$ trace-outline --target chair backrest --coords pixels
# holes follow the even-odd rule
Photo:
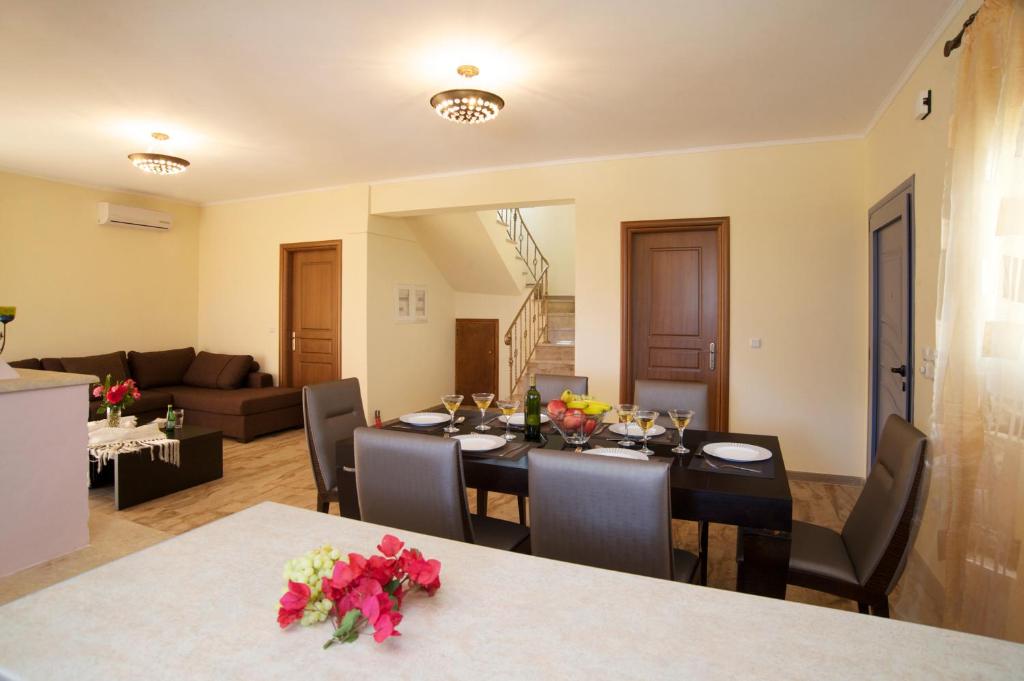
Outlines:
[[[673,579],[669,462],[632,460],[545,450],[532,450],[529,454],[530,525],[532,553],[537,556],[666,579]]]
[[[302,388],[303,417],[312,467],[318,490],[323,493],[336,486],[336,443],[340,440],[352,437],[355,429],[366,425],[358,379],[348,378],[341,380],[306,386]]]
[[[892,413],[885,422],[878,447],[876,460],[862,491],[842,531],[842,537],[861,585],[873,592],[888,593],[899,579],[910,545],[910,534],[914,511],[919,501],[927,437],[899,416]]]
[[[562,393],[567,389],[576,394],[588,394],[588,377],[547,374],[537,374],[536,378],[538,391],[543,405],[554,399],[559,399]]]
[[[459,541],[474,542],[465,490],[460,445],[457,440],[370,428],[359,428],[354,435],[356,482],[361,520]]]
[[[695,413],[688,427],[700,430],[707,430],[709,424],[708,417],[709,413],[708,408],[707,385],[699,382],[675,381],[647,379],[639,379],[635,381],[633,402],[642,409],[657,410],[664,416],[671,409],[689,409]]]

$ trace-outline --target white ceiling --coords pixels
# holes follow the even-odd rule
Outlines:
[[[567,0],[534,1],[371,0],[3,0],[0,9],[0,167],[26,173],[205,202],[365,181],[575,158],[862,133],[955,0]],[[497,120],[482,126],[461,126],[440,119],[427,105],[432,93],[460,84],[454,67],[468,61],[483,69],[475,84],[504,96],[508,106]],[[176,177],[145,176],[126,161],[127,153],[146,150],[154,129],[172,134],[171,151],[192,160],[191,171]]]

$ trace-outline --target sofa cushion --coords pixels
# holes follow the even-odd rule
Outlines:
[[[106,375],[110,374],[113,381],[121,381],[129,377],[129,373],[126,353],[121,351],[100,355],[81,357],[61,358],[60,361],[64,371],[70,373],[89,374],[97,376],[101,382],[105,379]]]
[[[40,360],[43,370],[49,371],[64,372],[65,370],[60,359],[54,358],[43,358]]]
[[[40,370],[43,368],[40,360],[36,358],[31,358],[29,359],[19,360],[10,362],[9,365],[14,368]]]
[[[184,375],[182,383],[190,386],[206,388],[234,389],[241,385],[250,371],[253,361],[252,355],[229,355],[210,353],[201,350],[195,358]]]
[[[140,352],[132,351],[128,353],[128,360],[132,376],[140,389],[152,388],[164,386],[181,384],[186,373],[196,356],[194,348],[189,347],[178,349],[149,352]]]
[[[186,424],[188,420],[187,410],[191,409],[212,413],[235,415],[249,415],[301,405],[301,389],[273,387],[267,388],[244,388],[233,390],[221,390],[184,385],[166,388],[173,395],[175,407],[186,409]]]
[[[159,412],[159,416],[166,413],[167,405],[173,403],[172,393],[155,390],[142,391],[140,399],[135,401],[132,406],[123,411],[123,415],[135,415],[150,412]],[[105,417],[104,414],[96,414],[100,404],[100,400],[90,399],[89,420],[98,420]]]

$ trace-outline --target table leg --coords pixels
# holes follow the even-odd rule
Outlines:
[[[477,505],[476,514],[480,516],[487,516],[488,500],[488,490],[478,488],[476,497]]]
[[[736,590],[742,592],[783,599],[785,598],[790,554],[791,536],[789,532],[762,530],[738,527],[737,550],[738,568]]]

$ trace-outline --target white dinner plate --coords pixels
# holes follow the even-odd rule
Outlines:
[[[491,451],[499,448],[505,445],[507,441],[502,437],[487,434],[477,433],[454,435],[452,439],[460,440],[462,451]]]
[[[639,438],[643,436],[643,431],[636,423],[629,423],[628,436]],[[655,424],[648,430],[648,438],[656,437],[666,432],[665,427]],[[617,423],[610,426],[609,430],[614,433],[620,435],[627,435],[624,423]]]
[[[450,418],[449,414],[444,414],[433,412],[420,412],[407,414],[400,416],[399,420],[407,424],[418,426],[426,426],[435,425],[448,422]]]
[[[722,442],[715,442],[704,445],[703,452],[724,460],[735,462],[757,462],[771,459],[772,455],[770,451],[760,446],[740,443]]]
[[[501,415],[498,420],[504,423],[508,422],[512,426],[516,426],[523,427],[525,422],[525,413],[519,412],[508,417]],[[542,424],[550,422],[550,418],[545,414],[541,414],[540,417]]]
[[[595,448],[583,451],[587,454],[624,458],[642,460],[648,460],[648,456],[639,452],[623,448]]]

